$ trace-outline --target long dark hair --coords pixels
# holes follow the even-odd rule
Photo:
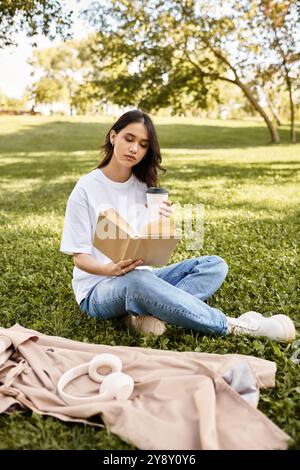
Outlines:
[[[141,181],[146,183],[148,187],[153,185],[153,187],[158,185],[158,169],[164,173],[166,170],[160,165],[162,159],[156,131],[153,123],[150,117],[140,110],[133,110],[125,113],[115,122],[106,135],[104,145],[101,147],[104,154],[104,158],[96,168],[101,168],[107,165],[113,156],[113,147],[110,141],[110,133],[113,129],[118,134],[123,128],[132,123],[143,123],[147,129],[148,133],[149,144],[147,152],[145,156],[137,165],[133,166],[132,170],[135,176]]]

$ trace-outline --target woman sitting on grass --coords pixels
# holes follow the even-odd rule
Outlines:
[[[73,255],[74,265],[72,286],[78,303],[82,312],[103,320],[123,317],[127,319],[132,327],[141,332],[161,334],[165,331],[165,322],[209,334],[224,336],[230,333],[263,336],[280,341],[292,341],[295,337],[294,323],[285,315],[276,315],[266,318],[256,312],[246,312],[238,318],[230,318],[220,311],[207,305],[205,301],[216,292],[225,279],[228,269],[226,263],[219,256],[206,256],[190,259],[164,267],[155,269],[135,269],[143,264],[143,260],[121,260],[115,263],[94,247],[92,242],[100,207],[113,208],[122,215],[120,197],[131,208],[146,203],[145,190],[150,186],[157,186],[161,159],[159,144],[153,123],[148,115],[138,110],[133,110],[122,115],[107,133],[104,145],[104,158],[96,169],[81,177],[71,193],[67,205],[61,247],[62,252]],[[171,217],[171,201],[165,201],[161,206],[161,217]],[[133,220],[126,220],[130,225]]]

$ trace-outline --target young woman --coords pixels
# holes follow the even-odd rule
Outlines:
[[[286,315],[276,315],[266,318],[255,312],[248,312],[237,318],[230,318],[217,309],[211,307],[204,302],[223,284],[228,269],[226,264],[219,256],[207,256],[199,257],[156,269],[142,269],[143,260],[121,260],[115,263],[94,247],[92,242],[99,211],[105,208],[115,208],[122,217],[128,217],[128,208],[139,207],[147,202],[145,192],[148,186],[158,186],[158,170],[164,170],[161,166],[161,154],[155,129],[152,121],[148,115],[138,110],[133,110],[124,114],[116,121],[107,134],[103,147],[104,157],[97,168],[81,177],[71,193],[67,204],[61,246],[61,252],[73,255],[74,263],[72,286],[81,311],[91,316],[104,320],[119,317],[128,318],[131,325],[140,331],[160,334],[165,331],[165,322],[186,328],[198,330],[205,334],[225,335],[229,333],[259,336],[266,336],[273,340],[290,341],[295,338],[295,329],[292,321]],[[161,205],[161,217],[170,217],[172,210],[169,199]],[[139,219],[137,211],[128,223],[133,224]]]

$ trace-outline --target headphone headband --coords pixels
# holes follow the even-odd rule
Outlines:
[[[60,378],[57,385],[58,392],[61,398],[69,405],[89,404],[105,400],[111,400],[115,398],[118,400],[127,400],[132,393],[134,386],[133,378],[121,372],[122,368],[122,363],[118,356],[104,353],[94,357],[90,362],[82,364],[71,369],[64,373]],[[91,379],[98,383],[101,383],[99,394],[92,396],[73,396],[65,392],[64,389],[71,381],[87,373]],[[105,375],[98,373],[98,369],[103,366],[111,368],[111,372]]]

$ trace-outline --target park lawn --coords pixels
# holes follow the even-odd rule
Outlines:
[[[72,258],[59,252],[60,239],[66,201],[78,177],[96,167],[99,160],[99,148],[112,120],[106,117],[0,117],[0,154],[1,176],[0,196],[2,249],[0,255],[1,284],[0,326],[9,327],[17,323],[50,335],[58,335],[85,342],[146,347],[183,351],[248,354],[275,361],[278,369],[275,389],[261,391],[259,409],[294,439],[293,447],[300,447],[299,404],[300,400],[299,365],[292,359],[298,355],[299,343],[279,344],[263,338],[233,337],[222,338],[203,336],[197,332],[170,326],[162,337],[140,336],[115,321],[102,322],[83,316],[75,302],[71,288]],[[299,189],[300,145],[288,144],[288,128],[284,126],[280,132],[283,143],[278,146],[270,145],[267,131],[260,121],[216,121],[182,118],[156,118],[156,122],[162,148],[163,164],[168,169],[160,183],[170,189],[170,198],[177,203],[205,204],[205,226],[204,247],[196,251],[188,251],[184,242],[180,243],[170,262],[207,254],[217,254],[229,263],[229,274],[222,288],[208,302],[231,316],[237,316],[248,310],[257,310],[266,315],[277,313],[287,314],[294,320],[299,332],[299,277],[297,273],[297,251],[299,243]],[[44,417],[28,412],[0,415],[0,449],[129,449],[133,447],[103,429],[81,424],[65,423],[51,417]]]

